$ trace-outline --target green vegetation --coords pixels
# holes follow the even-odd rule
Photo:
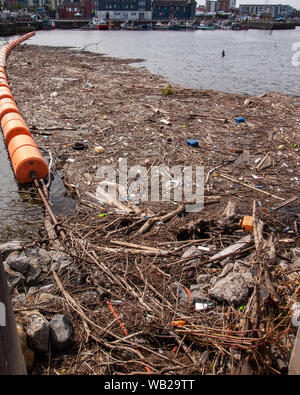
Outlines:
[[[167,87],[162,89],[162,93],[165,95],[172,95],[174,92],[172,88],[172,86],[170,83]]]

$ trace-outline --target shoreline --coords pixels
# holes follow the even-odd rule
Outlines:
[[[294,303],[299,276],[299,221],[300,207],[297,201],[271,212],[282,201],[271,197],[276,195],[285,202],[300,192],[300,98],[274,93],[257,96],[190,89],[169,83],[145,69],[132,67],[132,60],[110,58],[94,53],[57,47],[25,45],[14,49],[7,60],[6,70],[11,89],[20,111],[38,146],[51,153],[55,159],[53,167],[63,173],[66,192],[76,202],[74,215],[58,217],[68,235],[65,242],[59,243],[48,222],[44,232],[32,238],[33,247],[25,244],[24,249],[30,260],[38,256],[41,274],[35,278],[34,287],[21,283],[11,291],[18,323],[28,332],[31,312],[36,310],[48,322],[58,313],[67,315],[72,321],[75,333],[73,347],[49,361],[47,352],[37,353],[33,373],[38,374],[103,374],[143,372],[145,366],[134,351],[138,347],[152,373],[168,370],[171,374],[239,374],[244,371],[259,374],[286,374],[295,329],[290,326],[290,307]],[[205,205],[200,213],[174,212],[181,202],[124,201],[121,208],[114,202],[102,203],[95,198],[98,184],[97,171],[100,166],[110,166],[116,170],[118,158],[126,158],[129,166],[142,166],[150,174],[152,167],[162,165],[166,167],[203,166],[205,170]],[[270,242],[271,247],[251,250],[206,264],[214,255],[246,236],[240,229],[239,222],[246,215],[253,215],[253,200],[257,202],[255,215],[265,224],[263,239]],[[261,322],[255,319],[258,307],[254,303],[256,274],[260,269],[265,274],[259,285],[269,296],[261,295]],[[254,347],[257,330],[262,332],[261,351],[274,342],[285,351],[279,358],[273,349],[261,356]],[[121,339],[124,335],[107,304],[107,299],[111,302],[129,333],[137,335],[127,341]],[[172,326],[173,319],[184,319],[192,326],[186,329]],[[195,310],[195,300],[213,304],[206,310]],[[88,356],[88,366],[76,362],[97,348],[97,357]],[[233,334],[227,345],[222,336],[229,329]],[[198,149],[187,145],[188,138],[199,142]],[[73,149],[75,143],[87,144],[84,150]],[[233,296],[226,293],[232,285],[237,287]],[[201,330],[203,326],[210,329],[204,340]],[[279,324],[280,316],[283,320],[279,331],[271,326]],[[244,117],[245,122],[235,123],[237,117]],[[241,335],[248,330],[252,332],[248,338]],[[276,332],[272,338],[268,324]],[[62,258],[53,258],[55,250]],[[100,145],[105,151],[94,151]],[[270,257],[269,251],[275,251],[275,256]],[[49,292],[42,287],[51,286]],[[201,357],[206,360],[199,365]]]

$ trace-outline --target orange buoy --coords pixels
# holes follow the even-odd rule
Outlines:
[[[3,78],[2,79],[0,75],[0,87],[3,86],[9,87],[7,80]]]
[[[6,57],[15,46],[36,34],[31,32],[7,44],[0,50],[0,117],[2,130],[8,149],[15,175],[17,180],[21,183],[28,183],[33,181],[33,177],[40,179],[45,178],[48,174],[48,167],[31,135],[29,130],[24,121],[18,109],[8,85],[5,70],[5,65]]]
[[[23,120],[12,119],[5,123],[5,126],[2,126],[3,120],[7,115],[12,114],[10,113],[5,115],[4,115],[1,121],[1,124],[5,141],[6,141],[7,146],[8,145],[11,139],[15,136],[21,134],[31,136],[30,132],[25,123]]]
[[[10,141],[8,145],[8,151],[11,158],[12,160],[13,158],[15,153],[20,147],[25,146],[31,146],[37,149],[39,149],[38,148],[32,137],[28,135],[22,135],[24,134],[20,135],[17,135],[13,137]]]
[[[5,114],[16,112],[14,113],[19,113],[18,107],[17,106],[13,99],[7,98],[3,98],[5,99],[0,100],[0,122]]]
[[[13,96],[9,88],[7,87],[0,87],[0,99],[8,97],[13,99]]]
[[[26,183],[32,182],[32,177],[35,176],[39,179],[45,178],[48,174],[48,167],[39,150],[37,147],[29,145],[21,145],[16,148],[14,146],[14,152],[13,157],[11,157],[12,164],[16,178],[21,184]],[[14,136],[17,137],[23,138],[25,136]],[[10,146],[12,140],[9,145]]]
[[[1,125],[2,129],[4,129],[7,123],[11,121],[22,121],[26,127],[26,125],[25,122],[23,118],[20,114],[19,112],[9,112],[2,117],[1,121]]]

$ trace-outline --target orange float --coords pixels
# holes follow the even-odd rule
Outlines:
[[[9,87],[7,80],[3,78],[2,79],[0,75],[0,87],[3,86]]]
[[[7,113],[2,117],[1,121],[1,125],[4,137],[5,140],[7,145],[8,145],[11,139],[17,135],[23,134],[26,135],[31,135],[29,130],[26,125],[21,115],[17,113]]]
[[[30,133],[18,109],[8,85],[5,70],[5,65],[6,57],[13,48],[20,43],[33,36],[36,32],[31,32],[5,45],[0,51],[0,117],[2,130],[7,146],[16,178],[21,183],[29,183],[33,181],[33,177],[40,179],[45,178],[48,174],[48,167]]]
[[[15,153],[16,153],[19,148],[25,146],[33,147],[37,149],[39,149],[38,148],[32,137],[28,135],[18,135],[13,137],[8,145],[8,151],[11,158],[13,158]]]
[[[1,100],[0,101],[0,121],[2,120],[3,116],[9,113],[19,113],[18,107],[17,106],[13,99],[9,98],[5,98]]]
[[[39,179],[45,178],[48,174],[48,167],[39,150],[36,145],[28,145],[24,138],[29,136],[20,135],[13,138],[8,145],[9,152],[13,152],[12,157],[10,153],[10,156],[15,175],[17,179],[21,184],[28,183],[32,182],[33,175]],[[33,141],[31,137],[29,138]]]
[[[12,98],[13,100],[13,96],[9,88],[7,87],[2,86],[1,88],[0,86],[0,100],[4,98]]]

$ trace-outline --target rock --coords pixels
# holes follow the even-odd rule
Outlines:
[[[9,268],[7,264],[5,263],[4,262],[4,267],[7,277],[7,283],[8,281],[9,288],[19,288],[25,285],[25,277],[20,273]]]
[[[181,304],[188,304],[189,300],[189,298],[188,294],[185,290],[183,286],[179,283],[178,282],[174,282],[172,285],[172,287],[176,289],[177,293],[178,303]]]
[[[201,250],[197,249],[197,247],[193,246],[192,246],[189,248],[183,253],[182,258],[184,258],[196,256],[201,256],[202,254]],[[186,264],[193,264],[198,262],[200,260],[198,259],[192,259],[187,261],[183,262]]]
[[[223,278],[233,270],[234,266],[234,264],[233,263],[229,263],[224,266],[222,271],[218,277],[218,279],[219,279]]]
[[[191,295],[191,304],[194,304],[200,302],[207,301],[207,295],[203,292],[202,288],[199,284],[195,284],[190,287]]]
[[[26,366],[28,372],[30,372],[33,366],[34,360],[34,354],[33,350],[30,349],[27,342],[27,337],[23,329],[20,325],[17,325],[17,331],[19,336],[20,344],[24,358],[24,359]]]
[[[208,295],[212,298],[216,299],[221,302],[226,302],[234,304],[239,304],[243,302],[248,298],[249,290],[243,276],[238,272],[233,272],[228,275],[224,278],[216,282],[215,286],[208,291]]]
[[[232,269],[236,272],[239,272],[243,277],[247,286],[251,291],[255,286],[255,281],[254,279],[250,268],[245,266],[242,264],[236,262],[234,265],[234,269]]]
[[[26,275],[26,284],[31,287],[39,284],[42,282],[42,272],[41,268],[38,263],[31,260],[28,266],[28,269]]]
[[[48,352],[49,348],[49,341],[50,327],[49,323],[46,318],[40,315],[36,314],[32,314],[28,316],[30,321],[27,330],[27,334],[31,344],[34,350],[38,352]]]
[[[21,241],[12,241],[0,245],[0,252],[2,255],[3,260],[5,260],[8,255],[14,251],[18,251],[22,250],[22,248]]]
[[[57,273],[61,271],[63,269],[67,267],[74,262],[73,261],[67,254],[57,251],[52,256],[51,271],[56,271]]]
[[[55,314],[55,315],[50,322],[50,329],[51,327],[50,338],[52,347],[58,351],[68,351],[72,348],[74,344],[73,335],[73,328],[71,320],[65,315],[61,314]]]
[[[22,250],[21,254],[19,251],[15,251],[8,255],[8,256],[5,262],[11,269],[23,274],[24,275],[26,275],[28,267],[29,261],[30,263],[29,258],[28,258]]]
[[[277,369],[287,371],[288,369],[289,360],[288,355],[287,355],[280,350],[279,348],[274,345],[271,345],[270,350],[270,356],[271,358],[273,363]]]

